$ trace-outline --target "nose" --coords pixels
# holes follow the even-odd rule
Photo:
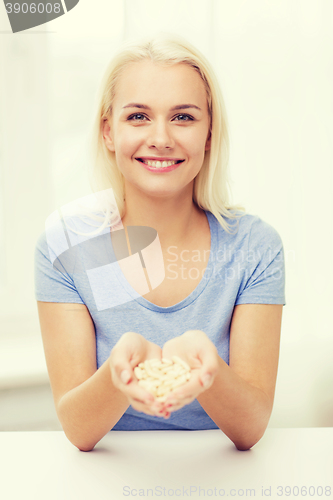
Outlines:
[[[165,148],[174,148],[174,140],[172,136],[171,130],[169,128],[167,123],[163,120],[159,120],[152,124],[149,128],[149,133],[147,141],[147,145],[151,148],[155,147],[157,149],[162,150]]]

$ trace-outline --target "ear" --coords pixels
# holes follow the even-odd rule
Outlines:
[[[205,151],[209,150],[211,147],[211,132],[209,132],[208,138],[207,138],[205,147]]]
[[[111,128],[109,122],[109,120],[105,119],[104,118],[103,129],[102,127],[103,133],[103,138],[106,146],[111,152],[115,152],[115,148],[114,143],[112,137]]]

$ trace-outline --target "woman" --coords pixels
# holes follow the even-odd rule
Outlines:
[[[282,310],[284,303],[284,266],[282,241],[275,229],[260,219],[228,204],[227,180],[228,140],[225,109],[216,78],[204,57],[185,41],[172,38],[127,45],[111,62],[103,81],[95,131],[96,157],[94,177],[97,187],[113,192],[117,211],[104,210],[105,219],[98,237],[93,239],[94,249],[88,248],[85,238],[73,242],[76,234],[87,234],[88,220],[73,217],[67,218],[67,243],[71,242],[75,251],[68,260],[54,259],[60,252],[64,225],[52,230],[52,238],[42,235],[36,247],[36,296],[47,364],[58,417],[69,440],[81,450],[90,451],[109,430],[200,429],[221,429],[234,443],[238,450],[248,450],[263,436],[272,410],[277,372]],[[116,236],[125,235],[128,243],[129,229],[145,226],[157,233],[164,265],[164,279],[154,288],[143,264],[148,287],[141,295],[131,282],[132,274],[119,271],[126,253],[120,251]],[[146,359],[170,357],[177,355],[188,363],[192,370],[191,379],[172,393],[165,402],[159,402],[139,385],[134,374],[134,367]],[[118,260],[116,275],[109,274],[113,260]],[[119,298],[123,294],[130,299],[111,303],[109,297]]]

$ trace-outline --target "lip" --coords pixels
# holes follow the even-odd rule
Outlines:
[[[184,161],[184,159],[183,158],[167,157],[136,157],[137,160],[156,161]]]
[[[136,161],[147,170],[148,170],[155,173],[163,173],[172,171],[179,167],[185,160],[175,158],[149,157],[140,157],[140,159],[136,158]],[[161,167],[159,168],[146,165],[143,161],[139,161],[141,160],[160,161],[180,161],[180,163],[177,163],[173,165],[166,167]]]

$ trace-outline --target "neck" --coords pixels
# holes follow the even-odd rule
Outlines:
[[[157,231],[162,248],[166,248],[170,245],[177,245],[179,248],[193,236],[197,222],[202,216],[202,210],[192,201],[192,192],[185,196],[183,193],[178,196],[170,198],[156,197],[138,195],[136,191],[130,192],[127,189],[125,203],[125,214],[122,220],[123,226],[148,226],[153,228]]]

